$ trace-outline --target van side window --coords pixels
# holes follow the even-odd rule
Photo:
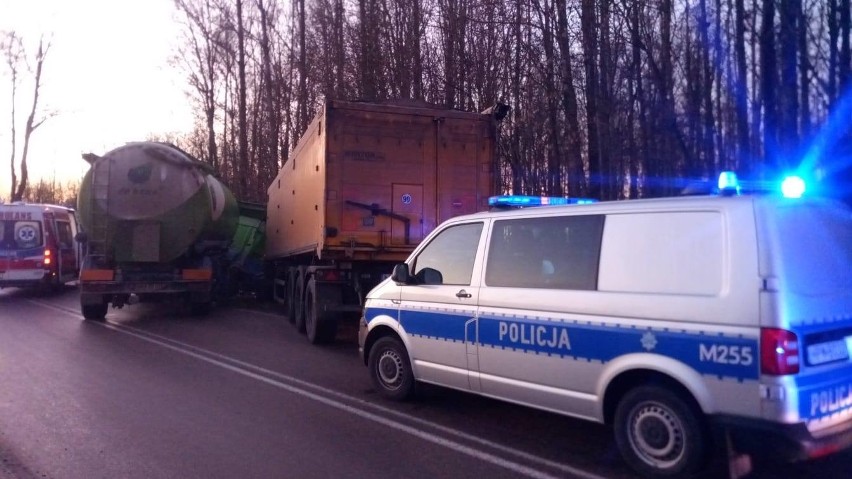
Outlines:
[[[412,271],[418,283],[429,284],[470,285],[474,263],[479,245],[483,224],[479,222],[449,227],[438,234],[420,253],[414,261]]]
[[[577,216],[547,217],[496,221],[492,231],[486,269],[485,282],[487,286],[584,290],[596,290],[597,284],[600,249],[604,220],[604,215],[584,215]]]

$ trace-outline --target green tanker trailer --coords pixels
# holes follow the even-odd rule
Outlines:
[[[227,289],[228,249],[237,227],[239,212],[236,200],[228,189],[212,176],[210,167],[172,145],[154,142],[138,142],[124,145],[101,156],[87,154],[82,157],[92,165],[82,181],[78,198],[78,212],[84,233],[77,238],[86,245],[86,255],[80,275],[81,308],[84,318],[91,320],[103,320],[110,304],[117,308],[138,301],[157,301],[176,298],[187,301],[196,315],[206,312],[216,291]]]

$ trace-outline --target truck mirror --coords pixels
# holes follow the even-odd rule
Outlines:
[[[75,236],[75,241],[79,243],[86,243],[87,241],[87,235],[85,232],[79,231]]]
[[[393,272],[391,278],[395,283],[402,284],[408,284],[410,281],[410,274],[408,264],[402,263],[394,266]]]

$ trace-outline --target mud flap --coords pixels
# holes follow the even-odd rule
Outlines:
[[[731,479],[739,479],[746,476],[752,471],[753,467],[751,456],[747,454],[741,453],[735,450],[732,438],[729,430],[725,429],[725,434],[726,452],[728,467],[728,477]]]

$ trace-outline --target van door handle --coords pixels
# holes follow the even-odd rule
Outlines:
[[[455,295],[459,298],[471,298],[472,296],[469,292],[468,294],[465,290],[461,290]]]

